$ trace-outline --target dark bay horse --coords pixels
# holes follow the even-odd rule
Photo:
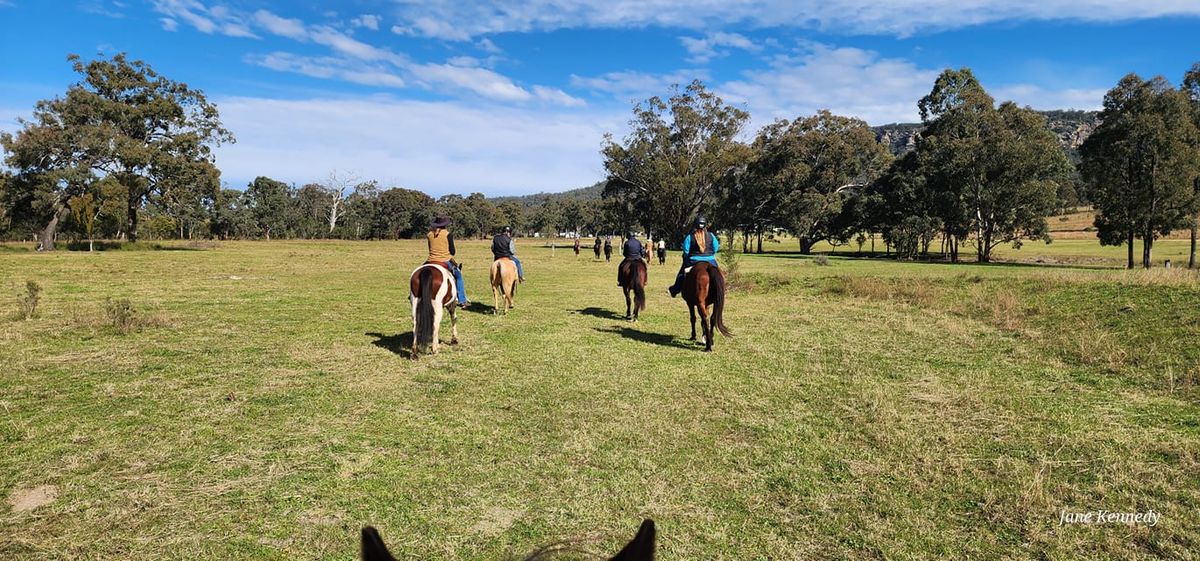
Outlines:
[[[626,319],[631,319],[636,322],[640,311],[645,309],[645,288],[648,274],[646,262],[642,259],[630,259],[622,263],[619,267],[618,281],[624,292],[627,306]],[[630,294],[632,290],[634,297],[631,303]]]
[[[642,523],[635,537],[629,542],[614,556],[607,561],[653,561],[655,557],[656,541],[656,529],[653,520],[647,518]],[[397,561],[388,550],[379,533],[374,527],[367,526],[362,529],[361,538],[361,561]],[[542,548],[525,557],[525,561],[547,561],[558,553],[582,553],[579,549],[571,547],[570,543],[559,543]]]
[[[597,237],[593,246],[595,256],[595,260],[599,261],[601,254],[602,243],[601,238]]]
[[[706,352],[711,352],[712,348],[714,327],[727,337],[733,337],[732,332],[723,324],[723,312],[726,290],[723,273],[703,260],[693,265],[685,277],[682,289],[682,295],[689,307],[692,328],[691,340],[696,340],[696,312],[699,308]],[[710,314],[708,306],[713,306]]]
[[[458,306],[454,276],[443,266],[435,263],[427,263],[414,270],[410,278],[410,299],[412,304],[413,324],[413,337],[411,358],[416,359],[419,352],[425,351],[434,354],[439,352],[439,336],[443,310],[448,310],[451,320],[452,334],[451,345],[458,344],[456,310]]]

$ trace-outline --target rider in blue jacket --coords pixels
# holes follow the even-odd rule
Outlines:
[[[718,267],[716,256],[719,249],[719,241],[717,236],[708,231],[706,218],[702,216],[696,218],[694,231],[683,240],[682,247],[682,263],[675,282],[668,290],[671,297],[675,297],[680,292],[684,278],[685,270],[700,261],[706,262],[714,268]]]

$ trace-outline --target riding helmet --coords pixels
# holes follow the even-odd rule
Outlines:
[[[706,218],[702,216],[698,216],[695,222],[695,226],[697,229],[702,228],[707,228],[707,222]]]
[[[513,231],[512,227],[508,225],[507,225],[503,227],[503,233],[511,234]]]

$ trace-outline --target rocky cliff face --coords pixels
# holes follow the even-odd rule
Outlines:
[[[1079,147],[1099,124],[1099,113],[1094,111],[1068,111],[1057,110],[1040,112],[1047,118],[1047,126],[1058,136],[1060,143],[1071,158],[1075,159]],[[898,123],[874,127],[878,140],[886,144],[894,154],[899,155],[914,149],[923,125],[919,123]]]

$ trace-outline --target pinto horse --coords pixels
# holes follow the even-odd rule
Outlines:
[[[692,329],[690,340],[696,341],[696,312],[698,307],[700,314],[706,352],[712,352],[713,334],[714,328],[727,337],[733,337],[732,332],[723,324],[723,312],[726,288],[723,275],[718,269],[703,261],[698,261],[686,274],[682,289],[683,297],[689,307]],[[707,308],[712,305],[711,315]]]
[[[513,299],[518,278],[516,267],[512,260],[506,257],[494,260],[489,273],[494,299],[494,314],[506,314],[513,306]]]
[[[413,324],[413,338],[411,357],[416,360],[419,352],[426,351],[436,355],[439,351],[439,336],[443,310],[448,310],[451,319],[452,337],[450,345],[458,344],[456,310],[458,306],[455,279],[446,267],[437,263],[426,263],[414,270],[410,278],[410,299],[412,304]]]
[[[648,274],[646,263],[643,259],[630,259],[619,265],[618,281],[624,292],[627,306],[626,319],[638,320],[639,312],[645,309],[645,288]],[[634,297],[631,303],[630,294],[632,290]]]
[[[634,538],[615,555],[607,561],[653,561],[655,557],[656,541],[656,529],[653,520],[645,518]],[[378,531],[374,527],[366,526],[361,531],[361,561],[397,561],[388,550]],[[568,541],[544,547],[525,557],[525,561],[548,560],[560,553],[583,553],[578,548],[572,547]]]

